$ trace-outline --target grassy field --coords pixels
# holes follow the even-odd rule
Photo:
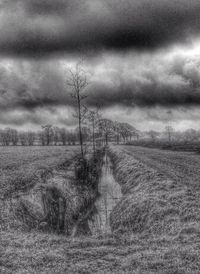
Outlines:
[[[6,195],[11,195],[17,191],[23,190],[28,188],[32,186],[40,180],[42,173],[53,168],[71,158],[78,147],[69,147],[53,146],[51,147],[0,147],[0,197],[4,197]]]
[[[64,161],[71,156],[73,152],[77,150],[77,147],[73,146],[68,147],[58,146],[53,146],[41,147],[37,146],[33,147],[27,147],[0,147],[0,163],[1,161],[0,169],[5,172],[10,170],[11,171],[20,169],[25,168],[31,168],[36,169],[41,166],[42,167],[51,167],[56,165]]]
[[[114,228],[119,228],[120,224],[120,217],[124,227],[130,227],[133,231],[146,233],[150,235],[181,236],[194,233],[198,239],[200,231],[200,185],[199,181],[200,175],[200,157],[198,154],[186,152],[176,152],[129,146],[131,147],[124,146],[120,147],[113,147],[111,152],[115,166],[116,179],[121,183],[124,196],[123,200],[118,206],[118,210],[113,212],[114,218]]]
[[[53,146],[49,147],[1,147],[0,150],[0,217],[0,230],[21,229],[23,226],[18,219],[15,214],[20,202],[26,197],[28,198],[23,202],[31,201],[30,192],[37,186],[41,184],[45,184],[47,180],[51,179],[53,170],[58,169],[62,166],[69,165],[76,152],[79,147],[60,147]],[[41,193],[40,189],[35,192]]]
[[[200,184],[199,180],[200,176],[200,154],[193,152],[182,152],[163,150],[158,149],[154,148],[147,148],[135,146],[121,146],[121,149],[126,153],[133,156],[140,161],[150,167],[151,167],[159,172],[176,181],[180,181],[182,184],[190,186],[192,184],[194,188],[200,189]]]
[[[164,274],[198,274],[200,268],[199,241],[195,241],[189,240],[181,242],[177,240],[164,238],[160,239],[148,238],[140,238],[138,235],[129,237],[122,236],[118,237],[111,235],[102,239],[94,238],[78,238],[73,241],[63,236],[49,235],[32,233],[24,234],[3,232],[0,236],[2,237],[1,244],[0,273],[5,274],[64,274],[88,274],[92,273],[105,274],[120,274],[124,273],[128,274],[151,274],[155,273]]]
[[[111,214],[112,231],[127,233],[131,232],[139,237],[143,236],[149,239],[155,239],[155,246],[164,248],[161,250],[162,259],[157,258],[156,262],[160,261],[160,268],[157,269],[157,273],[183,273],[199,273],[199,268],[198,263],[200,256],[200,251],[199,247],[200,241],[200,191],[198,179],[199,173],[199,156],[192,153],[181,153],[169,151],[165,151],[129,146],[115,146],[110,149],[110,154],[114,164],[115,177],[121,185],[123,197],[119,204],[118,203]],[[173,248],[177,250],[173,267],[167,270],[166,261],[164,260],[167,250]],[[190,261],[187,260],[194,251],[196,256]],[[151,246],[147,246],[150,254],[154,253]],[[168,243],[163,247],[163,238]],[[183,248],[185,256],[181,255]],[[180,267],[184,264],[185,268]],[[196,270],[192,269],[196,266]]]
[[[159,149],[175,151],[179,151],[192,152],[200,153],[200,145],[199,141],[193,141],[187,142],[178,140],[174,140],[170,142],[165,140],[161,140],[157,139],[159,140],[141,140],[129,142],[127,144],[128,146],[131,145],[135,146]]]
[[[70,273],[120,273],[136,273],[149,274],[153,273],[168,274],[200,274],[200,190],[198,181],[200,156],[193,153],[167,151],[129,146],[112,146],[109,152],[114,168],[115,179],[120,183],[123,196],[121,200],[116,206],[111,214],[112,233],[105,235],[94,235],[90,237],[78,237],[74,239],[65,236],[34,231],[0,230],[0,273],[11,274]],[[61,147],[31,148],[2,148],[1,159],[1,194],[14,193],[19,190],[17,182],[22,182],[20,175],[27,177],[22,185],[31,187],[30,178],[34,177],[32,184],[36,183],[41,174],[41,170],[50,170],[72,157],[76,148]],[[18,151],[14,149],[23,149]],[[7,180],[12,177],[11,181]]]

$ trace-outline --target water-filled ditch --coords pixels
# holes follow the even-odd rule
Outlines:
[[[106,151],[103,161],[101,176],[100,177],[98,187],[99,197],[96,201],[95,204],[97,211],[97,212],[93,219],[93,223],[90,226],[93,234],[103,234],[111,232],[110,223],[110,214],[113,209],[117,203],[118,203],[122,196],[121,189],[120,185],[117,183],[113,175],[113,169],[110,157],[108,155]]]
[[[74,174],[74,167],[73,162],[68,170],[53,170],[50,177],[43,183],[37,185],[25,193],[13,199],[14,203],[15,215],[26,228],[31,229],[41,229],[46,232],[50,231],[58,233],[64,233],[73,237],[81,234],[77,233],[83,226],[89,234],[97,235],[111,232],[110,223],[110,214],[115,206],[121,198],[121,188],[114,178],[111,159],[106,151],[104,156],[100,154],[98,160],[91,160],[91,167],[87,170],[88,174],[86,182],[94,185],[82,185],[82,181],[76,180],[76,176]]]

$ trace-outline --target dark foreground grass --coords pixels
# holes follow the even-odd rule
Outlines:
[[[63,236],[58,236],[46,234],[32,233],[16,233],[18,232],[8,233],[4,232],[0,234],[1,242],[0,273],[5,274],[13,273],[18,274],[30,274],[34,273],[43,274],[49,274],[54,273],[58,274],[85,273],[142,273],[146,274],[157,273],[172,274],[199,273],[200,269],[200,240],[196,241],[192,238],[188,238],[187,241],[179,241],[172,238],[141,238],[137,235],[133,236],[108,236],[102,239],[92,238],[78,238],[73,241]]]

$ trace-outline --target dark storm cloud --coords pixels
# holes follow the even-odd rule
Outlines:
[[[97,102],[101,105],[107,107],[114,105],[120,105],[130,107],[138,106],[143,107],[150,107],[158,105],[163,106],[169,106],[174,107],[183,105],[185,106],[196,105],[200,105],[200,88],[193,90],[190,84],[186,83],[182,86],[183,85],[178,86],[176,85],[156,82],[153,80],[146,84],[141,82],[135,82],[130,81],[118,86],[113,87],[107,86],[103,84],[93,84],[91,89],[95,95],[93,95],[87,100],[91,105],[95,105],[95,102]]]
[[[102,57],[102,62],[93,63],[90,68],[93,73],[90,78],[90,83],[85,91],[88,96],[85,102],[88,106],[94,106],[98,104],[103,108],[119,105],[126,107],[138,107],[149,108],[155,106],[173,107],[180,106],[191,106],[200,105],[200,57],[176,56],[169,61],[170,57],[152,56],[144,62],[141,58],[132,57],[123,55],[123,57],[110,57],[106,56]],[[10,69],[2,65],[0,68],[0,109],[26,109],[31,111],[37,108],[65,107],[73,107],[75,103],[70,95],[71,91],[66,82],[67,76],[66,71],[60,63],[55,61],[42,61],[30,62],[26,61],[22,62],[18,60],[14,62]],[[104,59],[106,59],[109,65],[104,65]]]
[[[58,1],[52,0],[30,0],[26,0],[26,2],[22,1],[24,4],[25,9],[31,14],[34,15],[49,15],[47,14],[63,15],[66,13],[67,9],[67,8],[71,5],[67,3],[70,1],[62,0],[56,0]]]
[[[59,126],[63,126],[72,127],[77,124],[75,119],[70,112],[65,109],[66,110],[62,111],[53,107],[47,109],[39,108],[33,110],[23,109],[9,110],[11,109],[0,110],[0,126],[9,126],[20,127],[27,126],[30,128],[34,127],[38,129],[41,125],[46,124],[51,124]]]
[[[141,107],[150,107],[157,106],[171,107],[182,106],[187,107],[200,105],[200,56],[186,56],[178,55],[171,58],[166,52],[166,56],[153,56],[142,63],[142,58],[130,57],[125,58],[125,65],[121,65],[121,59],[118,59],[115,63],[116,70],[115,71],[110,63],[111,72],[105,70],[98,81],[94,81],[88,88],[91,95],[88,99],[88,103],[95,104],[95,101],[106,107],[113,105],[118,105],[130,107],[138,106]]]
[[[16,61],[10,69],[2,65],[0,68],[0,109],[26,109],[31,111],[38,107],[49,108],[56,106],[68,105],[69,106],[73,105],[72,99],[67,89],[64,77],[63,72],[60,68],[56,62],[50,62],[46,63],[40,62],[32,62],[31,64],[27,62],[22,62]]]
[[[155,49],[178,42],[189,41],[192,37],[196,38],[200,32],[200,1],[176,0],[172,1],[166,0],[159,1],[155,0],[75,0],[71,1],[67,0],[17,0],[15,1],[9,0],[2,3],[0,14],[0,50],[1,54],[21,56],[44,56],[52,54],[72,53],[81,54],[89,50],[94,52],[104,50],[121,50],[133,48],[147,50]]]

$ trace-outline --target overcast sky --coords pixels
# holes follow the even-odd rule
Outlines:
[[[90,83],[85,92],[88,96],[87,105],[93,108],[98,102],[105,117],[124,122],[128,122],[140,130],[146,130],[151,129],[162,130],[168,123],[180,131],[192,127],[200,130],[200,0],[69,0],[0,0],[0,128],[9,127],[38,129],[42,124],[49,123],[60,126],[73,127],[76,122],[73,116],[73,102],[69,95],[70,91],[66,84],[67,75],[66,68],[75,64],[84,56],[84,66],[89,78]]]

